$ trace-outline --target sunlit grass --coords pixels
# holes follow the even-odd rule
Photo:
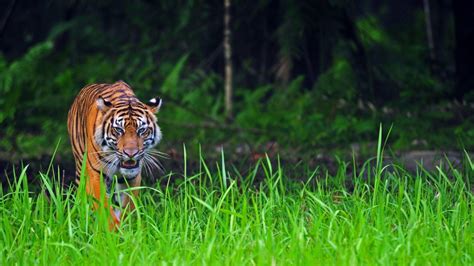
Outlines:
[[[345,163],[341,165],[335,177],[317,169],[298,176],[288,176],[278,160],[263,159],[245,176],[226,167],[224,155],[215,170],[211,170],[202,157],[199,169],[187,169],[181,174],[169,174],[163,177],[163,186],[140,188],[142,194],[136,200],[138,208],[127,218],[117,232],[108,231],[107,212],[92,211],[92,203],[81,186],[77,191],[65,191],[51,182],[55,173],[41,174],[43,189],[51,194],[49,202],[44,194],[30,192],[25,169],[15,177],[16,183],[11,185],[0,198],[0,265],[25,264],[74,264],[89,265],[152,264],[279,265],[321,265],[426,264],[467,265],[473,263],[474,233],[473,197],[470,187],[474,167],[468,157],[464,169],[441,169],[430,173],[420,168],[416,174],[410,174],[400,167],[383,165],[380,145],[373,166],[369,162],[352,174],[347,173]]]

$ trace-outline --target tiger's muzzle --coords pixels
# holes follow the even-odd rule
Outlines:
[[[122,153],[122,159],[120,163],[120,167],[123,168],[127,169],[131,169],[139,167],[139,162],[141,158],[139,158],[139,150],[136,148],[125,148]]]
[[[127,180],[131,180],[133,179],[139,174],[140,170],[141,158],[139,150],[135,148],[127,148],[123,150],[120,162],[120,172]]]
[[[131,169],[139,167],[139,161],[135,159],[125,159],[127,160],[122,160],[120,163],[120,167],[123,168],[127,169]]]

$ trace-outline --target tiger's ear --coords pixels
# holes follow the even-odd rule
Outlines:
[[[98,109],[104,112],[108,110],[111,106],[112,108],[112,103],[106,100],[101,96],[99,96],[99,97],[96,101]]]
[[[151,99],[150,99],[147,105],[151,110],[154,113],[158,113],[162,104],[162,99],[158,97],[156,97]]]

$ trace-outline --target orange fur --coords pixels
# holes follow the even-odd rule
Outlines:
[[[161,133],[156,123],[155,113],[160,106],[146,105],[139,101],[128,84],[121,81],[112,84],[94,84],[84,87],[73,102],[68,115],[68,130],[76,165],[76,183],[79,183],[80,173],[84,154],[87,149],[86,174],[86,192],[98,200],[102,198],[100,186],[106,186],[101,176],[112,178],[114,174],[126,173],[127,182],[128,186],[135,187],[140,186],[141,180],[141,169],[143,162],[130,156],[135,153],[137,157],[158,143],[161,138]],[[120,218],[115,215],[112,207],[105,202],[104,206],[111,212],[111,227],[117,226],[120,222]],[[119,202],[121,206],[129,210],[135,208],[129,196],[124,196]],[[124,161],[129,164],[138,166],[129,171],[121,166]],[[134,189],[133,194],[137,195],[138,191]],[[121,121],[118,127],[116,125],[117,121]],[[114,160],[114,164],[107,163]]]

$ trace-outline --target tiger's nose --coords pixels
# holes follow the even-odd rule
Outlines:
[[[124,156],[125,154],[128,158],[133,159],[138,153],[138,149],[134,148],[127,148],[129,149],[125,149],[123,150]]]

